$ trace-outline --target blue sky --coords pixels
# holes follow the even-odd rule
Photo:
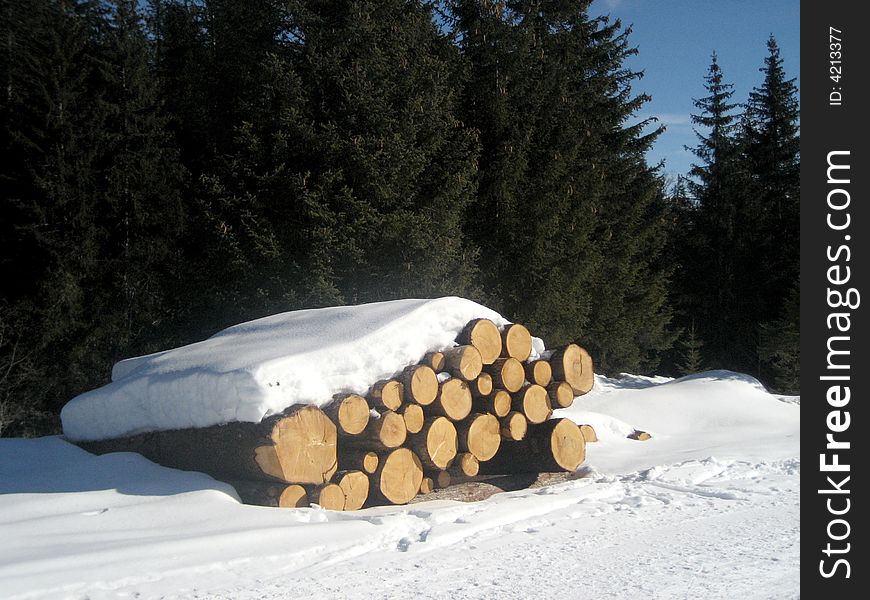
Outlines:
[[[716,51],[726,81],[734,85],[734,102],[745,102],[752,88],[761,84],[763,75],[759,71],[767,54],[766,42],[770,34],[774,35],[780,47],[787,76],[799,79],[799,0],[594,0],[589,12],[591,16],[607,14],[634,28],[629,40],[640,52],[627,64],[635,70],[644,70],[645,76],[633,86],[636,92],[646,92],[653,97],[639,116],[657,115],[668,128],[647,157],[651,164],[665,158],[665,174],[686,174],[695,157],[683,149],[685,145],[694,146],[698,143],[688,117],[695,110],[691,99],[706,96],[703,79],[709,66],[712,52]]]

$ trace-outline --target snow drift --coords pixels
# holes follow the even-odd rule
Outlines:
[[[454,296],[430,300],[409,299],[360,305],[286,312],[230,327],[201,342],[155,354],[124,360],[115,365],[110,384],[76,397],[64,407],[61,415],[65,437],[75,441],[97,440],[156,430],[203,427],[234,421],[259,422],[263,417],[279,413],[293,404],[327,404],[335,393],[363,393],[378,380],[389,377],[402,367],[418,361],[427,351],[449,347],[468,320],[486,317],[501,326],[508,322],[498,313],[472,301]]]

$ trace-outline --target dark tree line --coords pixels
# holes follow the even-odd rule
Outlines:
[[[699,144],[692,149],[697,159],[687,180],[678,182],[673,194],[681,229],[675,237],[675,254],[679,268],[673,283],[677,322],[687,331],[682,342],[683,355],[694,354],[695,367],[731,368],[756,375],[776,389],[796,394],[798,390],[799,356],[799,112],[795,80],[787,78],[776,40],[768,39],[768,55],[761,70],[764,81],[750,93],[747,103],[734,102],[732,85],[727,82],[715,54],[704,82],[708,95],[694,102],[699,114],[693,115]]]
[[[588,14],[588,0],[453,0],[434,4],[417,0],[298,0],[247,2],[228,0],[3,0],[0,21],[3,132],[0,171],[0,281],[0,435],[54,432],[60,407],[75,394],[107,382],[113,361],[195,341],[231,324],[283,310],[455,293],[486,303],[510,318],[527,323],[553,344],[579,339],[595,354],[601,372],[641,371],[686,364],[686,338],[691,319],[697,365],[745,367],[744,351],[767,366],[771,384],[784,363],[789,306],[780,295],[796,276],[796,257],[781,247],[782,238],[760,242],[751,236],[791,225],[797,207],[796,156],[781,140],[796,140],[797,130],[771,130],[771,122],[797,107],[772,49],[764,85],[753,94],[737,132],[726,97],[722,108],[729,159],[699,154],[701,163],[685,193],[668,193],[659,169],[643,157],[661,129],[636,117],[649,98],[631,89],[641,75],[624,64],[635,51],[622,24]],[[713,259],[738,234],[764,247],[732,257],[737,262],[764,255],[764,276],[776,270],[777,280],[760,286],[737,265]],[[739,168],[746,191],[708,200],[711,173]],[[735,284],[722,299],[692,276],[715,263]],[[742,325],[751,338],[721,339],[707,317],[724,306],[725,323]],[[714,203],[730,203],[731,224],[711,221]],[[765,214],[751,230],[734,226],[746,210]],[[759,312],[744,323],[732,295]]]

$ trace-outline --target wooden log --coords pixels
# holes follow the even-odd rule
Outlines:
[[[242,480],[232,480],[227,482],[234,487],[243,503],[251,505],[287,508],[307,507],[309,504],[306,491],[302,485],[277,482]]]
[[[502,443],[498,453],[489,461],[481,463],[480,472],[484,475],[498,474],[573,471],[585,460],[585,442],[578,426],[568,419],[551,419],[542,424],[530,425],[525,439],[521,441],[506,441]]]
[[[357,435],[364,431],[368,423],[370,415],[370,408],[365,398],[356,394],[341,394],[336,396],[332,402],[324,408],[324,412],[334,421],[340,434],[349,435]]]
[[[419,494],[425,494],[437,489],[442,489],[448,487],[451,483],[451,475],[446,471],[425,471]]]
[[[471,412],[472,406],[472,397],[468,384],[463,380],[456,378],[451,378],[439,384],[439,392],[434,402],[430,405],[426,407],[427,412],[435,415],[444,416],[454,421],[459,421],[466,418]]]
[[[484,397],[490,395],[494,388],[492,376],[488,373],[482,372],[477,376],[479,377],[468,383],[473,397]]]
[[[483,368],[483,364],[481,356],[478,350],[474,347],[470,345],[463,345],[454,347],[444,351],[444,357],[445,371],[449,372],[453,377],[459,378],[465,381],[472,381],[479,376]]]
[[[494,415],[487,413],[473,415],[464,421],[456,425],[459,451],[473,454],[479,461],[486,461],[493,457],[497,452],[501,442],[500,427],[499,421]]]
[[[370,487],[370,483],[368,475],[362,471],[356,470],[349,470],[347,471],[338,471],[333,477],[333,483],[337,484],[342,490],[345,496],[345,503],[344,510],[357,510],[363,507],[368,498]]]
[[[547,388],[548,395],[554,408],[568,408],[573,404],[574,398],[574,391],[571,385],[563,380],[558,382],[552,382]]]
[[[528,381],[545,387],[550,384],[552,377],[552,368],[547,360],[538,359],[524,363],[523,362],[526,379]]]
[[[509,324],[501,331],[502,345],[502,349],[501,356],[514,358],[521,362],[525,361],[529,358],[532,348],[532,344],[531,335],[527,328],[519,324]]]
[[[479,471],[480,465],[479,459],[469,452],[457,454],[456,458],[447,471],[453,480],[461,477],[472,477],[477,475]]]
[[[553,410],[546,389],[539,385],[535,384],[531,384],[526,386],[521,390],[512,395],[512,409],[523,414],[527,418],[530,423],[535,424],[544,423],[552,414]]]
[[[512,399],[510,394],[505,390],[494,390],[491,395],[475,399],[472,404],[473,408],[476,412],[489,413],[493,414],[497,417],[504,417],[510,412],[512,404]]]
[[[415,453],[407,448],[399,448],[391,451],[382,458],[381,464],[371,478],[371,485],[369,497],[369,505],[380,503],[405,504],[415,497],[420,489],[423,477],[423,470],[421,462]]]
[[[580,429],[586,443],[593,443],[598,441],[597,435],[594,429],[591,425],[587,424],[579,425]]]
[[[419,364],[427,366],[433,369],[437,373],[442,372],[445,368],[445,358],[442,352],[435,351],[426,353]]]
[[[85,450],[98,454],[123,451],[140,453],[150,460],[167,467],[204,472],[218,479],[265,480],[318,484],[329,480],[337,468],[337,429],[331,419],[319,408],[308,405],[297,405],[280,414],[269,417],[258,423],[236,422],[211,427],[153,432],[122,438],[78,443]]]
[[[409,403],[403,405],[398,411],[404,419],[407,432],[411,434],[420,432],[424,425],[424,409],[418,404]]]
[[[514,358],[499,358],[491,366],[487,367],[487,371],[492,377],[495,388],[500,389],[504,389],[510,392],[515,392],[521,389],[525,380],[525,373],[521,362]]]
[[[339,444],[341,453],[345,448],[349,448],[379,451],[396,448],[402,445],[406,441],[407,431],[403,416],[393,411],[386,411],[380,414],[380,418],[370,420],[368,425],[362,433],[354,436],[342,437]]]
[[[500,434],[503,439],[513,441],[518,441],[524,439],[527,433],[528,427],[528,420],[523,413],[516,411],[512,411],[506,416],[500,419]]]
[[[564,381],[570,384],[575,394],[580,395],[587,393],[591,390],[594,384],[594,371],[592,358],[586,350],[576,344],[570,344],[555,350],[550,357],[550,362],[553,372],[553,376],[556,381]]]
[[[456,429],[452,422],[445,417],[437,417],[427,422],[420,433],[409,436],[406,445],[415,452],[421,463],[431,470],[445,470],[451,463],[457,454],[457,434]]]
[[[376,382],[369,391],[368,396],[371,406],[380,412],[387,410],[397,411],[402,404],[404,393],[404,387],[402,383],[394,379],[389,379]]]
[[[500,492],[539,488],[578,479],[584,476],[581,471],[565,472],[553,473],[523,473],[507,475],[496,475],[452,478],[450,487],[442,490],[434,490],[428,494],[416,497],[412,502],[419,502],[435,500],[447,500],[465,502],[478,502]]]
[[[650,440],[652,436],[648,432],[640,430],[635,430],[627,436],[630,439],[641,441],[645,441]]]
[[[456,338],[457,344],[474,346],[480,353],[483,364],[487,365],[491,364],[501,355],[502,347],[502,338],[497,326],[491,320],[485,319],[474,319],[468,323]]]
[[[358,470],[368,474],[373,474],[376,470],[380,462],[378,454],[373,451],[364,449],[346,448],[342,447],[339,457],[339,467],[345,471]]]
[[[426,365],[414,365],[404,370],[400,377],[403,387],[405,400],[409,402],[415,402],[424,406],[431,404],[436,398],[438,391],[438,380],[434,370]]]
[[[307,493],[310,503],[319,505],[323,509],[328,510],[341,511],[345,510],[346,501],[345,494],[341,487],[334,483],[326,483],[315,486],[308,486]]]

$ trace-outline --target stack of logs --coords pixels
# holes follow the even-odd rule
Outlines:
[[[233,485],[245,503],[293,508],[313,504],[332,510],[355,510],[368,505],[409,503],[416,495],[458,483],[506,474],[573,471],[585,460],[585,442],[596,441],[594,429],[563,418],[551,418],[553,409],[571,406],[575,396],[587,393],[593,386],[593,363],[587,351],[572,343],[532,360],[532,338],[526,327],[511,323],[500,330],[490,319],[476,319],[467,324],[451,349],[430,353],[392,378],[375,383],[366,395],[341,394],[323,409],[300,404],[258,423],[235,422],[213,427],[154,432],[79,445],[94,453],[134,451],[163,466],[204,472]]]

